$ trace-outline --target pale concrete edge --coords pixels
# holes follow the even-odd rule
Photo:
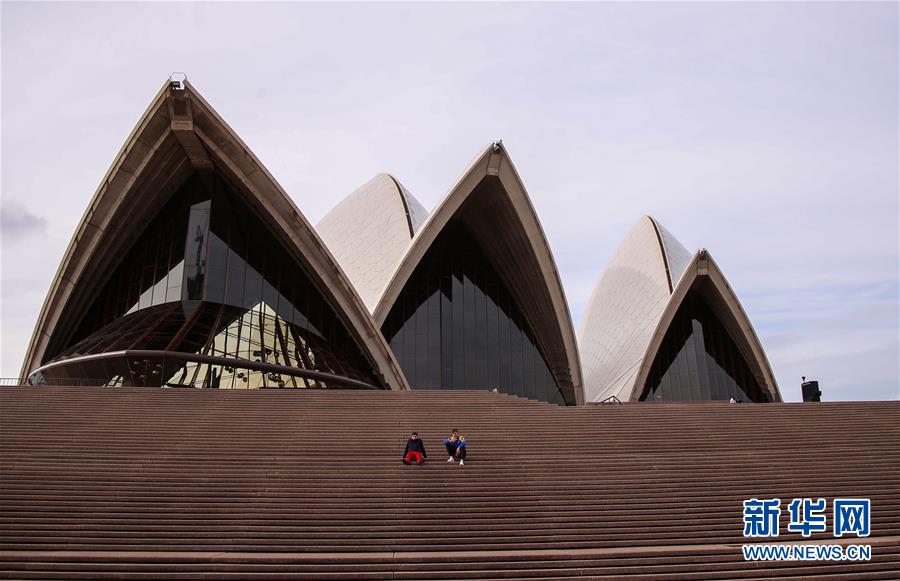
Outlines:
[[[52,280],[38,317],[24,357],[19,379],[25,379],[33,368],[38,365],[43,354],[43,349],[37,349],[42,342],[39,337],[46,334],[48,340],[53,329],[46,329],[49,316],[52,312],[58,316],[61,309],[59,291],[62,281],[62,277],[69,265],[81,239],[93,216],[94,210],[98,205],[114,175],[119,171],[127,155],[133,148],[149,122],[165,103],[170,83],[166,81],[136,123],[105,174],[82,216]]]
[[[374,317],[379,327],[383,325],[394,303],[414,270],[438,235],[489,171],[490,162],[493,155],[501,155],[498,174],[504,189],[511,200],[534,251],[553,301],[553,307],[561,327],[561,333],[570,367],[577,404],[584,404],[584,393],[580,363],[571,316],[557,268],[544,233],[531,202],[505,147],[501,145],[495,152],[494,144],[489,144],[482,149],[457,182],[437,205],[411,242],[408,251],[398,264],[374,310]],[[530,233],[528,224],[538,233],[537,237]]]
[[[731,315],[738,324],[744,340],[752,351],[753,363],[761,374],[764,381],[763,387],[776,402],[782,402],[782,398],[765,352],[744,309],[716,263],[706,249],[701,249],[695,253],[688,267],[678,282],[658,323],[644,355],[627,401],[638,402],[643,388],[667,330],[672,322],[677,311],[695,282],[701,276],[707,276],[727,306]]]
[[[279,195],[274,199],[266,199],[243,171],[237,171],[238,167],[219,146],[200,131],[198,135],[206,145],[215,151],[222,161],[230,164],[232,170],[268,209],[271,217],[277,221],[335,299],[339,308],[347,318],[353,330],[362,341],[362,347],[369,351],[385,381],[391,389],[410,389],[397,361],[370,314],[350,281],[317,233],[290,197],[253,152],[187,80],[185,86],[191,95],[239,147]],[[284,208],[270,207],[268,203],[284,205]],[[314,249],[315,253],[308,252],[309,248]],[[290,216],[291,222],[285,221]]]
[[[506,147],[502,145],[505,163],[501,164],[500,171],[501,182],[518,210],[520,220],[531,222],[531,226],[539,236],[529,236],[543,274],[544,281],[550,292],[556,317],[559,324],[572,375],[572,379],[577,405],[583,405],[585,401],[583,378],[577,341],[569,305],[552,250],[529,195]],[[509,185],[515,185],[515,195]],[[518,203],[524,204],[525,208],[519,208]]]
[[[409,389],[408,385],[393,354],[358,295],[333,257],[303,215],[281,187],[246,145],[191,85],[185,81],[184,86],[191,99],[201,106],[207,117],[214,121],[252,162],[280,196],[278,200],[267,200],[240,169],[238,164],[227,156],[221,148],[195,126],[195,132],[216,154],[258,199],[270,210],[272,202],[286,207],[287,213],[269,212],[272,218],[277,221],[329,291],[351,325],[353,331],[361,340],[361,347],[368,351],[387,385],[393,389]],[[161,108],[168,96],[171,84],[167,81],[135,127],[105,176],[86,210],[62,260],[52,283],[28,347],[21,374],[24,379],[43,354],[38,348],[40,335],[50,336],[53,330],[46,327],[51,312],[58,316],[61,308],[59,289],[63,274],[68,268],[85,229],[93,217],[94,210],[106,192],[106,186],[119,171],[128,152],[132,149],[150,120]],[[88,260],[84,260],[72,281],[74,285]],[[130,187],[122,190],[118,195],[121,200],[127,197]],[[293,219],[291,223],[284,223],[288,215]],[[115,209],[110,205],[109,212],[114,213]],[[151,158],[154,152],[149,151],[147,156]]]
[[[489,145],[472,161],[466,171],[442,199],[429,215],[425,222],[410,242],[406,252],[396,266],[373,311],[374,318],[379,327],[384,323],[392,306],[415,267],[420,261],[437,236],[469,194],[487,173],[487,162],[491,149]]]

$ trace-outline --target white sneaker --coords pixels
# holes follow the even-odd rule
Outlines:
[[[459,463],[459,465],[460,467],[464,466],[464,460],[461,459]]]
[[[454,459],[451,455],[451,457],[449,457],[447,461],[448,463],[452,463],[456,461]]]

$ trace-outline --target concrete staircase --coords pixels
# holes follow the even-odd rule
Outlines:
[[[0,389],[0,577],[26,579],[553,579],[649,576],[658,579],[800,577],[838,579],[900,579],[900,402],[793,404],[642,404],[565,408],[485,391],[234,391],[44,387]],[[770,542],[806,543],[799,535],[785,534],[787,505],[793,497],[828,498],[828,532],[812,536],[812,542],[872,544],[872,562],[745,562],[741,556],[743,499],[782,498],[782,535]],[[872,499],[872,534],[868,539],[832,538],[830,507],[834,497],[864,497]],[[465,468],[447,463],[440,441],[455,426],[467,436],[470,448]],[[403,466],[399,460],[407,434],[415,429],[431,455],[424,466]]]

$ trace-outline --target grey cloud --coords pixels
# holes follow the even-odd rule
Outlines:
[[[4,244],[14,243],[29,237],[42,235],[46,231],[47,221],[45,217],[34,214],[16,201],[2,203],[0,207],[0,233]]]

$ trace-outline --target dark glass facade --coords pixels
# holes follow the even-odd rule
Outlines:
[[[381,328],[412,388],[489,389],[555,403],[576,403],[565,401],[534,339],[528,324],[512,295],[461,222],[452,219],[435,240],[411,276]]]
[[[759,402],[770,401],[754,376],[747,362],[725,327],[699,293],[690,292],[678,310],[665,336],[650,372],[641,400],[651,401],[728,400],[733,397],[737,400]]]
[[[304,271],[257,216],[218,176],[194,176],[173,196],[119,263],[61,352],[47,356],[54,362],[72,359],[64,372],[59,365],[44,371],[44,375],[66,373],[71,377],[95,377],[90,373],[102,373],[114,383],[204,387],[323,387],[322,373],[340,377],[379,387],[370,366],[338,317]],[[127,356],[115,361],[103,354],[134,351],[160,351],[160,356],[145,355],[136,362]],[[282,367],[313,372],[303,379]],[[235,359],[232,365],[219,361],[224,359]],[[185,355],[197,356],[192,363]],[[248,365],[259,368],[250,373]]]

